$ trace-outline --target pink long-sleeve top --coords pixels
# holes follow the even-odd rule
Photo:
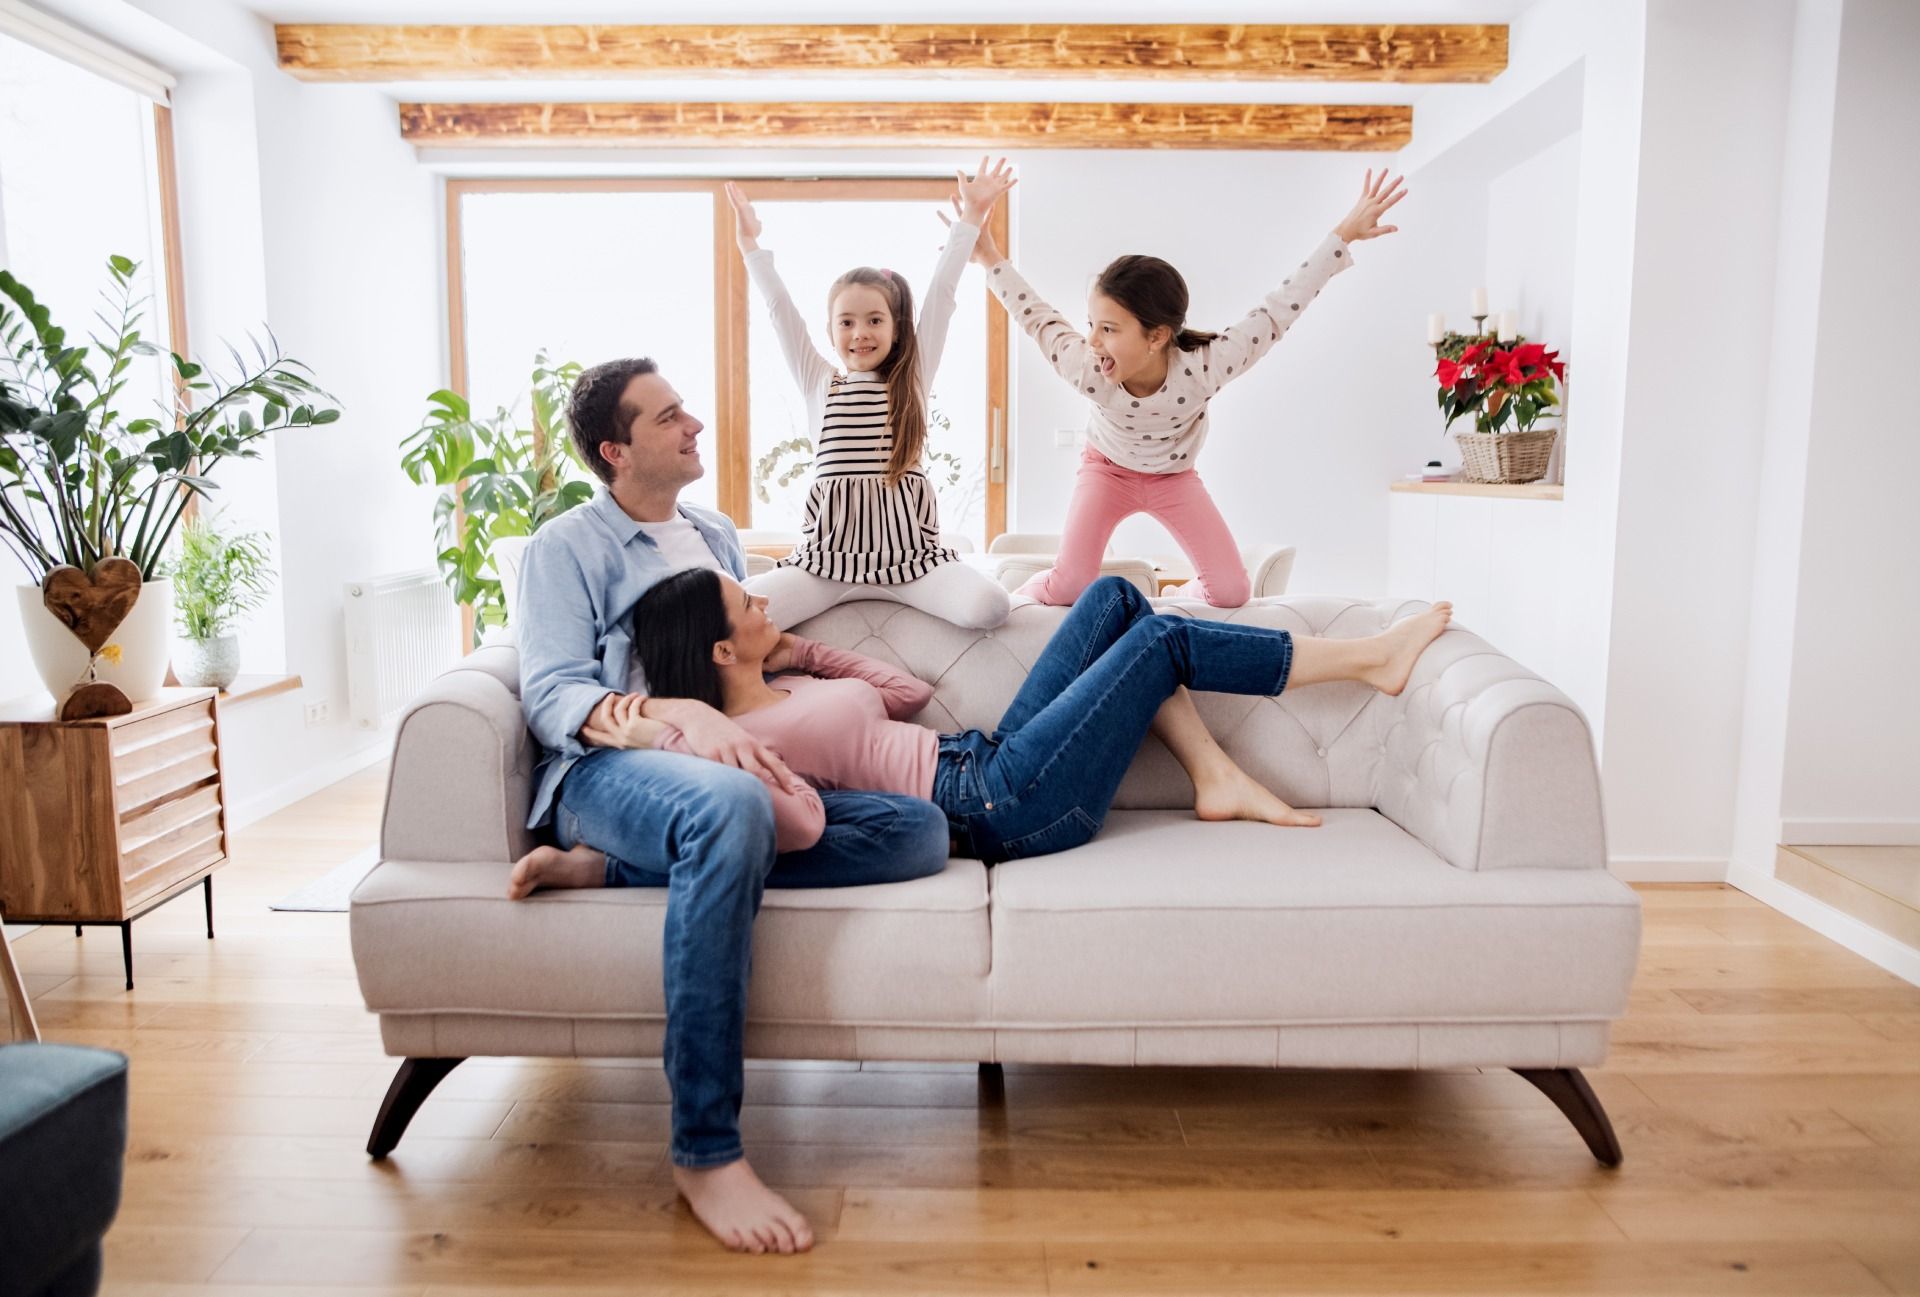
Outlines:
[[[824,829],[824,812],[816,789],[859,789],[931,798],[938,759],[938,734],[909,720],[933,698],[933,686],[884,662],[796,636],[792,656],[795,673],[775,677],[770,683],[789,694],[785,700],[731,718],[778,753],[796,777],[795,786],[772,784],[778,850],[786,851],[812,845]],[[690,752],[680,731],[669,727],[656,745],[667,750]]]

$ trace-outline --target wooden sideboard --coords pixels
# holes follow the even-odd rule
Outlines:
[[[211,873],[227,860],[226,805],[214,689],[167,688],[126,716],[59,724],[46,698],[0,704],[0,908],[9,922],[119,926],[128,990],[133,987],[131,922],[198,885],[205,890],[208,938],[213,937]]]

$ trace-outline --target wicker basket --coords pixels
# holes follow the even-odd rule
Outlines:
[[[1557,430],[1550,428],[1518,432],[1496,433],[1463,432],[1453,435],[1463,455],[1463,480],[1485,483],[1525,483],[1537,481],[1547,474]]]

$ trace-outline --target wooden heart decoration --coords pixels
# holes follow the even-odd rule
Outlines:
[[[57,717],[63,723],[131,714],[133,706],[124,693],[114,685],[101,682],[95,682],[81,685],[62,703]]]
[[[128,615],[139,597],[143,580],[138,565],[123,557],[108,557],[95,564],[90,575],[73,566],[54,567],[41,582],[44,606],[86,646],[90,654],[97,654]]]

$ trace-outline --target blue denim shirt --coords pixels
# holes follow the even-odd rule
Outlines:
[[[529,728],[542,748],[528,828],[539,827],[549,820],[559,785],[572,764],[587,752],[577,733],[601,699],[609,694],[642,691],[634,662],[631,609],[651,586],[674,571],[655,544],[602,487],[589,502],[549,522],[532,537],[521,563],[520,590],[514,621],[520,651],[521,699]],[[723,567],[737,579],[745,579],[745,557],[732,522],[721,514],[682,503],[677,510],[699,530]]]

